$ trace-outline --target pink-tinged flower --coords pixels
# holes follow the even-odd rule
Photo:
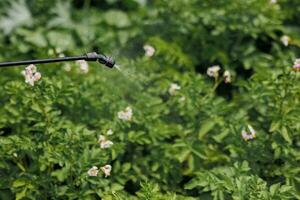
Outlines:
[[[105,136],[101,135],[100,135],[98,140],[98,144],[99,143],[101,148],[104,149],[108,148],[113,145],[113,142],[109,140],[107,140]]]
[[[174,95],[176,94],[177,90],[180,90],[181,88],[178,84],[174,83],[171,83],[169,89],[168,90],[169,94],[173,96]]]
[[[25,73],[28,74],[32,74],[36,73],[37,69],[35,65],[31,64],[25,68]]]
[[[255,138],[256,138],[256,132],[254,128],[250,125],[247,126],[247,127],[250,133],[248,133],[244,128],[242,131],[242,137],[245,141],[252,140]]]
[[[35,82],[40,80],[41,78],[41,73],[37,72],[36,72],[33,77],[33,79]]]
[[[111,165],[106,165],[100,168],[105,175],[105,177],[110,176],[111,169],[112,169]]]
[[[37,69],[35,65],[32,64],[28,66],[21,72],[22,74],[25,78],[25,83],[27,83],[32,86],[34,86],[35,82],[39,81],[41,78],[41,73],[36,71],[38,70]]]
[[[293,70],[296,72],[299,72],[300,70],[300,59],[298,59],[300,58],[296,59],[293,66]]]
[[[79,66],[82,73],[88,73],[89,69],[89,65],[88,65],[87,61],[83,60],[79,60],[75,62],[79,65]]]
[[[231,75],[229,71],[227,70],[226,70],[223,75],[224,79],[224,82],[227,83],[231,83]]]
[[[145,51],[145,56],[148,57],[152,57],[153,56],[155,52],[155,48],[153,46],[149,45],[145,44],[147,45],[144,45],[143,47]]]
[[[244,130],[242,130],[242,138],[246,141],[248,141],[250,139],[248,133]]]
[[[207,75],[211,77],[218,78],[219,74],[219,70],[221,69],[220,66],[216,65],[215,65],[213,66],[212,66],[207,69]]]
[[[126,107],[124,111],[119,111],[118,114],[118,118],[125,121],[131,121],[133,113],[132,109],[130,108],[132,107]]]
[[[280,39],[282,43],[284,46],[288,46],[290,41],[290,37],[286,35],[285,35],[280,38]]]
[[[88,173],[89,176],[98,176],[98,171],[99,173],[98,167],[94,166],[93,167],[89,169],[87,173]]]

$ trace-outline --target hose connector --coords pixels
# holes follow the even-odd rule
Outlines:
[[[96,52],[90,52],[92,53],[87,53],[86,56],[86,61],[97,61],[102,64],[103,64],[108,67],[111,68],[113,68],[115,64],[115,61],[111,58],[113,57],[109,57],[101,54],[97,54]]]

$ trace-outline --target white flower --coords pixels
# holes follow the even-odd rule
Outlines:
[[[25,83],[27,83],[31,85],[32,86],[34,86],[34,83],[40,80],[41,78],[41,73],[36,71],[38,70],[37,69],[35,65],[32,64],[28,66],[21,72],[22,74],[25,78]]]
[[[155,48],[153,46],[149,45],[144,45],[143,47],[145,51],[145,56],[148,57],[152,57],[153,56],[155,52]]]
[[[212,66],[207,69],[207,75],[211,77],[218,78],[219,74],[219,70],[221,69],[220,66],[216,65],[215,65],[213,66]]]
[[[247,126],[249,131],[250,131],[250,135],[244,128],[242,131],[242,137],[245,141],[252,140],[255,138],[256,138],[256,132],[252,126],[250,125]]]
[[[88,63],[84,60],[79,60],[75,62],[79,65],[81,71],[84,73],[88,73],[89,69],[89,67]]]
[[[300,59],[298,59],[300,58],[296,59],[293,66],[293,70],[296,72],[300,72]]]
[[[111,165],[106,165],[100,168],[105,175],[105,177],[110,176],[111,169],[112,169]]]
[[[64,55],[66,54],[61,53],[60,52],[58,56],[61,58],[66,56]]]
[[[285,36],[280,37],[282,38],[280,39],[284,46],[288,46],[290,41],[290,40],[289,36],[283,35]]]
[[[277,0],[270,0],[271,5],[272,4],[276,4],[277,2]]]
[[[124,111],[119,111],[118,114],[118,118],[125,121],[130,121],[132,118],[133,113],[131,107],[126,107]]]
[[[68,63],[67,62],[64,66],[64,70],[68,72],[72,71],[71,70],[71,65]]]
[[[105,133],[108,135],[113,135],[113,131],[110,129]]]
[[[300,58],[298,58],[294,61],[294,65],[300,65]]]
[[[105,136],[101,135],[100,135],[98,140],[98,144],[99,143],[101,148],[104,149],[108,148],[113,145],[113,142],[109,140],[107,140]]]
[[[181,88],[178,84],[174,83],[171,83],[169,88],[168,91],[170,95],[175,95],[177,90],[180,90]]]
[[[28,74],[32,74],[36,72],[37,70],[36,66],[32,64],[31,64],[25,68],[25,73]]]
[[[223,75],[225,83],[231,83],[231,75],[229,71],[227,70],[226,70]]]
[[[252,126],[250,125],[248,125],[248,128],[250,132],[254,139],[256,136],[256,132]]]
[[[89,169],[87,173],[88,173],[89,176],[98,176],[98,171],[99,173],[98,167],[94,166],[93,167]]]
[[[100,145],[102,149],[109,148],[112,144],[113,146],[113,142],[109,140],[102,142]]]
[[[242,130],[242,138],[246,141],[248,141],[250,139],[248,133],[244,130]]]
[[[183,96],[179,98],[179,102],[183,102],[187,99],[185,98],[187,97]]]
[[[59,54],[60,53],[62,53],[62,49],[58,47],[56,49],[55,47],[55,52]]]

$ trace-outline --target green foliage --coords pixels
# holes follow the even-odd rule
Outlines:
[[[208,171],[197,172],[195,180],[194,179],[185,186],[186,189],[193,189],[197,187],[203,187],[203,192],[211,191],[213,199],[228,199],[231,197],[236,200],[247,199],[268,199],[272,200],[277,199],[295,199],[294,192],[291,186],[282,185],[278,184],[274,184],[269,187],[268,188],[267,183],[260,178],[256,176],[246,174],[250,169],[247,162],[243,162],[240,166],[236,163],[235,163],[234,167],[221,167]]]
[[[273,4],[268,0],[220,0],[216,1],[190,0],[147,0],[63,1],[28,0],[15,2],[5,1],[0,2],[1,60],[12,60],[78,55],[94,50],[115,56],[120,68],[110,70],[91,62],[88,74],[84,73],[76,63],[49,64],[36,66],[43,77],[32,86],[26,84],[21,74],[22,68],[1,68],[0,84],[0,199],[102,199],[106,200],[135,199],[153,200],[240,199],[300,199],[300,142],[300,125],[299,121],[300,107],[300,73],[292,71],[293,60],[298,56],[300,41],[298,27],[300,4],[297,0],[283,0]],[[247,125],[254,126],[256,137],[247,141],[243,140],[242,131],[248,130]],[[132,118],[128,121],[120,119],[118,112],[124,111],[128,107],[132,108]],[[217,64],[222,68],[215,77],[209,77],[206,72],[207,68]],[[114,143],[106,149],[100,147],[98,139],[101,134]],[[144,55],[143,45],[151,45],[155,50],[153,57]],[[105,177],[100,167],[108,164],[112,166],[111,176]],[[99,170],[98,176],[89,176],[87,171],[95,165]],[[232,82],[225,84],[224,70],[230,70]],[[285,46],[280,39],[284,35],[289,36],[289,45]],[[107,134],[111,128],[113,135]]]

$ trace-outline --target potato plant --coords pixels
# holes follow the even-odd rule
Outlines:
[[[118,200],[123,199],[164,200],[211,200],[245,200],[250,199],[275,200],[287,200],[300,199],[299,139],[300,135],[300,89],[299,31],[297,24],[300,2],[292,0],[273,1],[265,0],[236,0],[203,1],[199,0],[149,1],[145,0],[65,1],[24,0],[12,1],[2,0],[0,11],[0,53],[1,61],[65,56],[83,54],[87,51],[100,51],[115,56],[119,68],[109,69],[96,63],[74,62],[35,65],[12,68],[0,68],[0,199],[91,199]]]

